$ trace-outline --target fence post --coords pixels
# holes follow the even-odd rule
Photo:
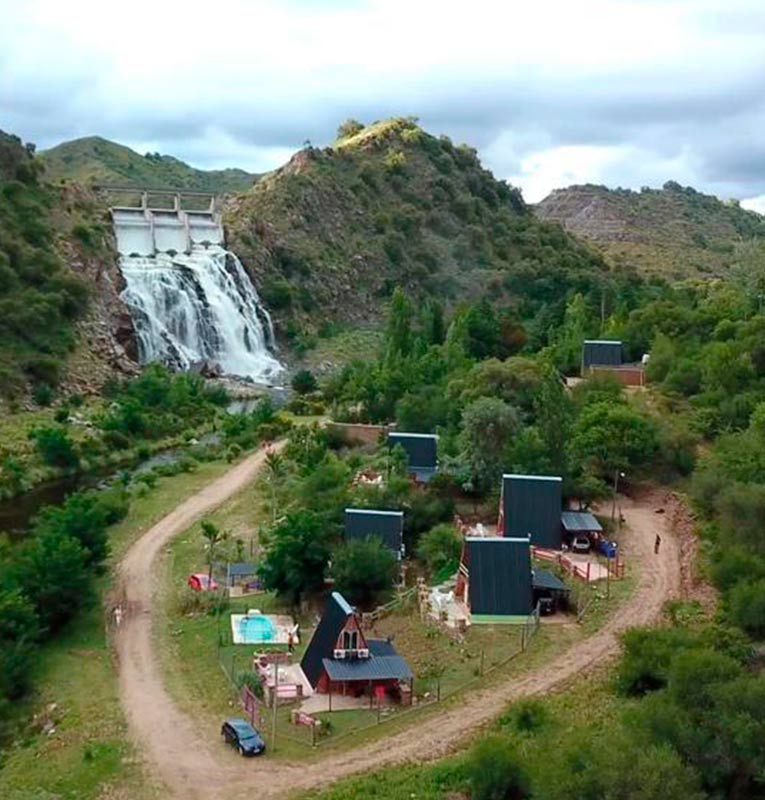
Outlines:
[[[484,648],[481,648],[480,659],[480,667],[479,672],[480,676],[484,676],[485,656],[485,652]]]

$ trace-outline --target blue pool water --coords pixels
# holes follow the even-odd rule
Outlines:
[[[239,624],[239,630],[243,644],[255,644],[269,642],[275,638],[277,632],[275,627],[271,621],[265,616],[244,616]]]

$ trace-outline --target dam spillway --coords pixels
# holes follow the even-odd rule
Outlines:
[[[284,368],[273,354],[275,343],[271,319],[245,269],[235,254],[225,249],[223,227],[212,198],[208,210],[184,210],[181,206],[181,195],[173,195],[173,208],[150,208],[144,193],[140,207],[116,206],[111,212],[120,260],[120,268],[126,284],[121,296],[130,311],[136,331],[140,363],[161,362],[174,369],[187,370],[200,363],[215,364],[226,374],[270,383]]]

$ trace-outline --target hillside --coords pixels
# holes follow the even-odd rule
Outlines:
[[[426,133],[410,119],[399,118],[365,126],[346,122],[345,133],[329,149],[302,149],[284,167],[264,177],[246,194],[229,199],[224,213],[229,244],[254,276],[266,302],[290,335],[330,319],[358,324],[379,319],[393,287],[401,284],[413,298],[437,297],[451,305],[484,297],[513,309],[526,322],[536,317],[540,327],[554,323],[573,289],[599,296],[599,284],[611,278],[601,257],[566,234],[559,225],[539,221],[527,208],[518,190],[496,179],[480,165],[474,149]]]
[[[78,182],[85,185],[101,184],[155,189],[172,188],[220,193],[246,191],[257,177],[240,169],[228,169],[207,171],[196,169],[171,156],[149,153],[141,155],[127,147],[100,137],[94,136],[65,142],[41,154],[41,159],[45,166],[47,178],[54,181],[64,179]]]
[[[643,189],[639,192],[593,185],[580,185],[554,191],[536,207],[536,214],[541,220],[559,222],[569,231],[595,244],[611,264],[634,267],[644,274],[658,274],[673,280],[702,275],[720,275],[731,265],[736,242],[765,235],[765,218],[734,203],[727,203],[671,181],[659,189]]]
[[[40,181],[41,167],[30,146],[26,146],[16,137],[0,132],[0,400],[21,399],[31,387],[42,403],[58,383],[65,380],[70,390],[83,390],[107,378],[117,361],[127,361],[123,343],[129,350],[133,337],[132,324],[117,296],[121,282],[106,215],[93,196],[78,186],[53,187]]]

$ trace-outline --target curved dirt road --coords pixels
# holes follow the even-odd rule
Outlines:
[[[618,633],[629,627],[650,623],[660,615],[664,602],[678,592],[681,579],[679,545],[664,514],[655,513],[667,497],[659,492],[642,497],[639,502],[625,501],[621,506],[630,532],[624,547],[628,562],[639,569],[639,583],[629,601],[595,634],[573,645],[544,668],[492,684],[491,688],[466,695],[465,704],[446,707],[416,723],[416,736],[410,728],[345,753],[334,753],[314,763],[292,765],[268,760],[245,761],[220,746],[215,732],[197,729],[192,719],[176,707],[163,686],[151,633],[151,603],[155,580],[153,569],[160,550],[173,537],[248,483],[262,465],[264,453],[253,455],[182,504],[152,528],[129,550],[120,567],[120,585],[128,612],[115,634],[119,665],[121,696],[133,735],[148,761],[149,768],[167,786],[168,796],[203,800],[257,796],[269,798],[326,784],[355,773],[366,772],[386,764],[434,759],[454,749],[477,727],[489,722],[506,703],[524,696],[543,694],[560,688],[597,663],[613,657],[618,651]],[[663,538],[661,553],[654,556],[653,547],[657,531]]]

